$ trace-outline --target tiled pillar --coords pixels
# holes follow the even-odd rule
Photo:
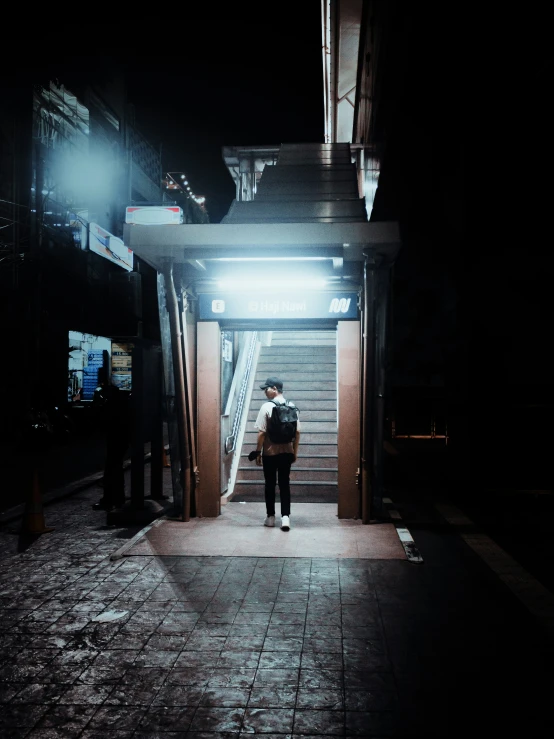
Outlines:
[[[220,375],[221,367],[220,325],[216,322],[209,321],[197,323],[197,378],[198,442],[197,450],[198,460],[197,515],[205,517],[218,517],[221,512],[221,383]]]
[[[357,482],[358,478],[357,472],[360,465],[360,440],[361,374],[360,321],[339,321],[337,329],[337,359],[338,451],[338,518],[354,518],[360,515],[360,496]]]

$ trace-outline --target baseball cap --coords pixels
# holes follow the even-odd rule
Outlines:
[[[279,379],[275,377],[269,377],[261,386],[260,384],[260,389],[264,390],[269,387],[276,387],[281,392],[283,388],[283,382]]]

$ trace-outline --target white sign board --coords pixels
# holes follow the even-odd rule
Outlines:
[[[127,247],[121,239],[113,235],[95,223],[89,223],[89,232],[88,249],[108,259],[114,263],[129,271],[133,270],[133,251]]]
[[[130,223],[140,225],[165,225],[182,224],[184,219],[182,207],[174,206],[128,206],[126,209],[126,223]]]

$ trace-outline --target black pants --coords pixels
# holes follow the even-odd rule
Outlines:
[[[265,483],[265,495],[266,511],[268,516],[275,516],[275,499],[276,483],[278,482],[280,494],[281,515],[290,516],[291,499],[290,488],[290,470],[294,455],[290,453],[285,453],[272,456],[263,455],[262,459]]]

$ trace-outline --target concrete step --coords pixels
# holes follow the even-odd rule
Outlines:
[[[305,401],[326,402],[328,407],[336,407],[337,398],[336,385],[334,390],[326,390],[322,391],[317,389],[310,390],[301,388],[297,390],[284,388],[283,394],[288,397],[300,406],[300,400]],[[258,409],[262,403],[268,401],[262,390],[255,390],[252,394],[252,404],[259,404]],[[321,398],[323,393],[324,399]]]
[[[308,455],[298,453],[297,460],[292,466],[296,469],[302,468],[327,469],[337,469],[338,459],[336,455],[318,455],[314,454],[309,456]],[[246,453],[241,454],[239,470],[255,466],[255,461],[250,462]]]
[[[299,456],[314,458],[320,457],[324,458],[329,457],[333,457],[337,458],[337,443],[311,443],[305,442],[302,436],[299,448]],[[246,456],[254,449],[256,448],[256,441],[253,442],[244,443],[241,453],[241,457]]]
[[[337,436],[336,431],[334,434],[330,433],[310,433],[302,431],[301,434],[301,440],[300,442],[302,446],[310,444],[336,445]],[[244,435],[244,444],[252,450],[257,442],[257,431],[247,431]]]
[[[300,418],[301,424],[301,431],[302,435],[310,433],[324,433],[337,434],[337,423],[334,421],[314,421],[304,420],[302,414]],[[257,434],[257,430],[251,426],[246,428],[246,433],[252,432]],[[255,416],[258,414],[254,414],[254,422],[255,420]]]
[[[273,373],[266,372],[255,375],[253,392],[261,392],[264,396],[264,391],[260,388],[265,382],[267,378],[276,376],[283,381],[284,391],[292,386],[300,390],[315,390],[320,383],[334,384],[336,386],[337,381],[335,372],[300,371],[276,372],[274,369]]]
[[[307,412],[324,411],[322,412],[334,413],[336,419],[336,399],[315,399],[303,398],[301,408],[299,403],[297,403],[298,397],[296,394],[294,398],[291,398],[294,402],[298,404],[302,413]],[[260,397],[259,401],[250,404],[249,412],[254,411],[257,416],[257,414],[262,403],[268,400],[264,397]]]
[[[279,369],[279,376],[282,380],[289,379],[293,379],[297,376],[302,377],[309,377],[313,374],[318,376],[326,374],[335,377],[337,370],[337,365],[333,362],[321,362],[313,357],[309,362],[304,363],[285,361],[288,358],[282,357],[280,362],[258,362],[255,377],[264,380],[269,375],[275,372],[277,366]]]
[[[325,422],[332,422],[337,423],[337,414],[336,409],[314,410],[306,410],[304,406],[301,410],[301,419],[302,423],[310,421]],[[255,422],[259,410],[256,405],[249,410],[247,418],[248,422]]]
[[[337,470],[326,469],[308,468],[297,467],[295,462],[291,469],[291,476],[294,472],[294,481],[310,481],[337,482],[338,476]],[[263,469],[256,466],[252,468],[247,468],[239,467],[237,474],[237,481],[257,481],[263,484]]]
[[[300,453],[297,462],[291,467],[291,483],[294,489],[294,495],[307,502],[338,502],[337,476],[337,394],[336,331],[315,332],[297,331],[271,332],[271,346],[262,346],[255,373],[254,386],[248,412],[247,422],[233,499],[263,501],[263,470],[247,459],[248,453],[257,446],[257,431],[252,428],[260,407],[267,399],[259,387],[267,377],[276,376],[283,380],[285,397],[295,402],[300,409],[301,430]]]
[[[308,335],[301,332],[291,332],[287,335],[278,335],[274,331],[270,342],[272,347],[297,346],[304,347],[308,346],[319,347],[336,347],[336,332],[321,333],[320,335]]]
[[[260,361],[269,362],[279,362],[284,358],[290,357],[296,362],[304,362],[308,363],[314,361],[314,357],[325,362],[337,362],[337,353],[335,347],[331,346],[280,346],[276,347],[270,346],[260,349]]]
[[[291,492],[292,504],[294,507],[294,502],[311,502],[334,503],[338,503],[338,485],[331,483],[315,483],[311,484],[306,482],[295,483],[291,476]],[[264,485],[255,481],[242,481],[235,484],[233,496],[233,502],[243,501],[248,502],[264,502]],[[279,491],[277,485],[276,494],[279,501]]]

